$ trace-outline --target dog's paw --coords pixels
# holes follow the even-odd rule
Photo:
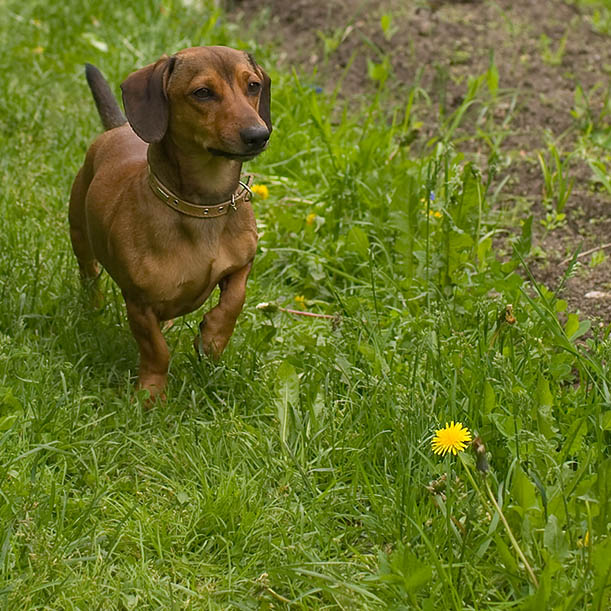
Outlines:
[[[205,355],[215,361],[219,359],[229,340],[229,337],[220,333],[214,331],[214,326],[206,323],[205,317],[198,327],[200,331],[194,340],[194,348],[200,359]]]
[[[142,398],[142,405],[147,409],[152,408],[157,401],[165,401],[166,397],[165,389],[167,382],[167,374],[156,374],[152,373],[144,374],[140,373],[137,387],[138,391],[136,396]]]
[[[150,389],[142,388],[136,388],[131,398],[131,403],[140,405],[145,410],[150,410],[158,403],[163,403],[166,399],[166,393],[162,391],[151,391]]]

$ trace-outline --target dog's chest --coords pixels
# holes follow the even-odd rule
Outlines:
[[[209,296],[222,279],[250,264],[255,255],[258,236],[254,227],[248,228],[244,227],[238,231],[225,231],[217,236],[209,235],[204,239],[194,241],[184,240],[176,242],[173,247],[161,249],[152,256],[151,265],[142,266],[141,285],[152,301],[157,303],[161,318],[170,318],[182,315],[199,308]],[[157,273],[151,273],[153,268]]]

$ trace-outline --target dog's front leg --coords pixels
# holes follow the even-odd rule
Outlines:
[[[151,306],[136,303],[126,298],[127,314],[131,330],[137,342],[140,354],[139,376],[138,383],[139,387],[150,392],[151,398],[156,397],[165,398],[164,389],[166,385],[169,362],[169,350],[160,329],[160,323]]]
[[[218,304],[207,313],[206,313],[200,326],[200,332],[193,342],[198,354],[204,353],[214,358],[218,358],[225,348],[233,332],[235,324],[244,304],[247,280],[251,269],[252,262],[244,267],[226,276],[219,282],[220,296]]]

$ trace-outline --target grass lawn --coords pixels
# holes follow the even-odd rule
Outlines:
[[[245,31],[207,2],[48,2],[4,0],[0,12],[0,145],[0,293],[0,607],[8,609],[596,609],[609,609],[611,568],[610,501],[611,496],[609,330],[568,310],[566,302],[530,276],[532,217],[521,224],[497,206],[496,168],[503,162],[495,138],[504,128],[493,109],[510,98],[492,60],[486,73],[471,75],[459,108],[441,117],[435,137],[415,147],[419,106],[431,105],[419,87],[406,85],[400,103],[384,86],[392,77],[384,61],[371,66],[369,77],[379,85],[355,101],[319,91],[310,75],[276,70],[273,48],[256,42],[256,21]],[[253,201],[261,238],[244,310],[220,364],[197,360],[191,345],[202,312],[178,320],[166,334],[172,355],[167,402],[147,411],[134,388],[138,360],[119,289],[104,275],[105,307],[96,311],[86,306],[68,236],[67,205],[71,183],[100,124],[83,74],[85,61],[100,67],[115,89],[130,72],[182,47],[222,43],[252,51],[273,80],[273,134],[268,151],[245,167],[270,193]],[[432,453],[434,432],[452,421],[464,424],[485,446],[486,472],[471,446],[457,456]],[[476,167],[455,136],[467,117],[478,120],[472,133],[490,148],[486,167]],[[542,162],[552,200],[566,195],[566,176]],[[334,319],[293,316],[282,307],[329,315]]]

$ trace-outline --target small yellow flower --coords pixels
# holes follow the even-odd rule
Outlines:
[[[253,184],[251,188],[252,192],[257,195],[261,197],[263,199],[267,199],[269,195],[269,190],[267,186],[265,185]]]
[[[297,303],[300,308],[305,309],[306,307],[306,300],[304,296],[302,295],[297,295],[295,298],[295,302]]]
[[[317,217],[318,216],[314,213],[311,213],[307,215],[306,219],[306,223],[308,226],[312,226],[314,223]]]
[[[34,48],[33,47],[32,52],[35,54],[41,55],[44,51],[44,49],[42,46],[38,46]]]
[[[443,213],[439,211],[430,209],[429,208],[428,213],[429,217],[433,217],[438,219],[443,217]],[[427,211],[423,209],[419,211],[421,214],[426,215]]]
[[[466,448],[467,443],[471,442],[472,439],[470,431],[460,423],[455,423],[452,420],[451,424],[446,423],[446,427],[442,429],[437,430],[435,436],[432,441],[432,449],[435,454],[445,455],[448,451],[455,455],[462,451]]]
[[[583,538],[579,538],[577,541],[577,546],[580,547],[588,547],[590,544],[590,538],[589,529],[585,534]]]

